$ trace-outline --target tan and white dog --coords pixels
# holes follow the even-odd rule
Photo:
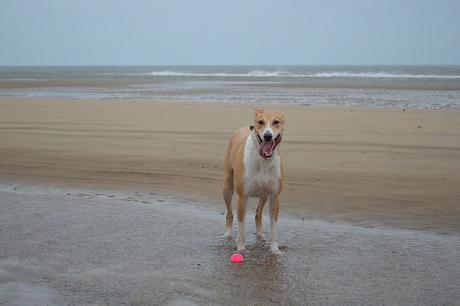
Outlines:
[[[257,237],[262,238],[262,214],[265,203],[268,199],[270,203],[270,223],[271,251],[276,254],[280,253],[278,245],[278,223],[280,199],[280,194],[283,188],[283,165],[277,147],[281,143],[285,120],[283,114],[276,112],[267,112],[256,108],[254,119],[254,125],[238,129],[232,136],[228,145],[224,160],[224,180],[223,195],[227,208],[225,237],[231,237],[233,220],[232,205],[232,197],[235,189],[237,196],[237,215],[238,219],[237,250],[245,250],[245,219],[247,202],[249,197],[258,197],[259,200],[255,218]]]

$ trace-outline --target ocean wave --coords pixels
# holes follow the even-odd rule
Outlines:
[[[448,75],[426,74],[404,74],[381,72],[343,72],[337,71],[299,74],[282,71],[270,71],[256,70],[245,73],[235,73],[217,72],[213,73],[203,72],[204,73],[196,72],[186,72],[163,70],[165,71],[140,72],[136,73],[132,72],[126,73],[101,73],[101,75],[119,75],[142,76],[173,77],[244,77],[267,78],[285,77],[298,78],[390,78],[413,79],[460,79],[460,75]]]
[[[164,71],[155,71],[147,73],[142,73],[142,75],[161,76],[196,76],[201,77],[199,76],[214,77],[265,77],[292,76],[296,76],[287,72],[279,71],[261,71],[257,70],[246,73],[196,73],[186,72]]]
[[[380,72],[367,72],[363,73],[345,72],[325,72],[323,73],[319,73],[307,75],[313,77],[323,77],[327,78],[327,77],[350,78],[395,78],[416,79],[460,79],[460,75],[446,75],[424,74],[403,74]]]

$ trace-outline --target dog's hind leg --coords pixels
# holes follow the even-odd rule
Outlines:
[[[267,197],[265,196],[260,196],[259,199],[258,205],[256,211],[255,217],[256,231],[257,238],[261,239],[263,235],[262,222],[262,218],[263,210],[267,200]]]
[[[233,213],[232,212],[232,199],[234,190],[233,179],[233,169],[229,168],[231,169],[225,169],[224,177],[223,196],[227,208],[226,219],[226,228],[225,232],[223,236],[228,238],[232,236]]]

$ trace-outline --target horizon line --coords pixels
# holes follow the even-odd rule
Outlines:
[[[395,66],[460,66],[460,62],[459,64],[43,64],[21,65],[8,65],[0,64],[0,67],[4,68],[9,67],[115,67],[113,66],[122,67],[137,67],[146,66],[169,67],[180,67],[178,66],[187,67],[210,66],[275,66],[340,66],[346,67],[347,66],[363,66],[361,67],[370,66],[388,66],[386,67]]]

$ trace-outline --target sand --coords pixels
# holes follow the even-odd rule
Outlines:
[[[460,249],[459,235],[445,235],[398,229],[367,228],[321,221],[303,220],[283,214],[280,219],[280,256],[270,255],[267,225],[263,239],[256,239],[254,222],[248,222],[246,259],[243,264],[231,264],[228,259],[235,250],[235,242],[221,237],[223,216],[217,209],[201,208],[197,203],[169,194],[97,189],[93,190],[20,184],[0,184],[0,293],[0,304],[5,305],[357,305],[456,305],[460,298],[460,261],[458,256]]]
[[[0,97],[0,182],[20,181],[88,188],[106,188],[151,192],[171,192],[195,201],[200,205],[222,209],[224,205],[221,195],[222,162],[226,144],[233,130],[251,123],[254,105],[232,105],[147,102],[26,99]],[[286,165],[286,188],[282,195],[281,212],[305,219],[322,219],[334,222],[348,222],[365,227],[392,226],[445,233],[460,232],[460,112],[453,110],[404,110],[340,108],[327,108],[271,106],[267,108],[284,112],[286,117],[286,134],[280,148]]]
[[[285,88],[322,88],[327,89],[329,88],[336,89],[340,88],[345,89],[355,88],[353,89],[379,89],[402,90],[431,90],[456,91],[460,90],[460,83],[454,81],[450,83],[428,82],[425,78],[418,83],[413,83],[409,85],[394,82],[390,84],[385,84],[380,81],[374,82],[357,82],[354,80],[351,82],[323,83],[283,83],[279,82],[273,83],[267,83],[263,82],[259,83],[254,82],[248,83],[241,82],[240,85],[246,85],[256,87]],[[0,80],[0,89],[60,88],[116,88],[125,88],[131,85],[141,85],[139,84],[151,85],[156,82],[151,79],[125,80],[127,79],[110,80],[102,79],[95,80],[93,79],[86,80],[68,79],[32,79],[28,80]],[[166,82],[162,81],[163,85]]]

